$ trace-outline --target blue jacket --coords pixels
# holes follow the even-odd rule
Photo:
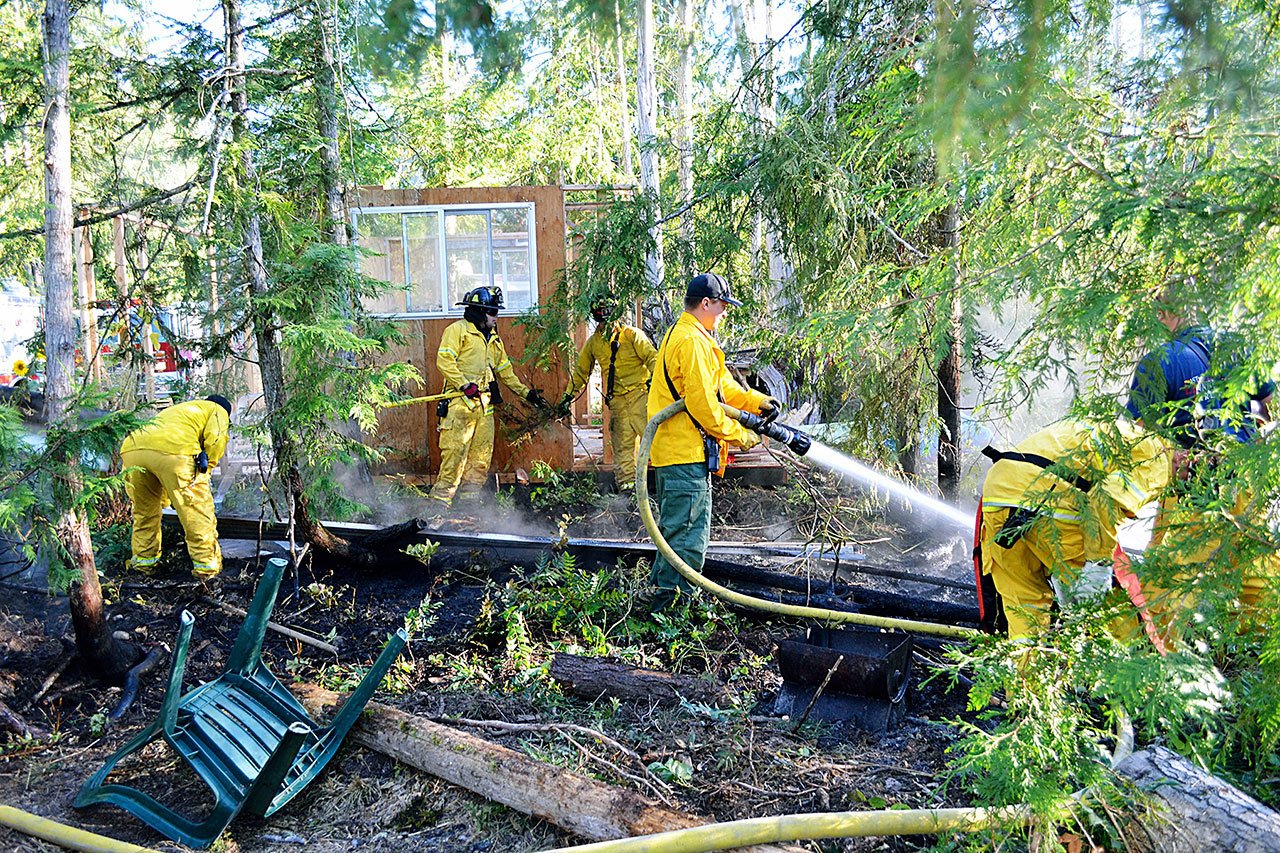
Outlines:
[[[1193,446],[1199,438],[1199,427],[1216,426],[1240,441],[1251,441],[1256,434],[1256,425],[1247,415],[1238,422],[1226,422],[1214,417],[1225,405],[1224,394],[1217,388],[1231,372],[1236,363],[1213,363],[1213,353],[1220,339],[1210,328],[1191,327],[1179,331],[1172,341],[1154,350],[1141,360],[1134,374],[1126,407],[1131,416],[1153,426],[1159,424],[1171,427],[1176,440],[1185,447]],[[1252,400],[1262,400],[1274,393],[1276,384],[1266,379],[1251,396]]]

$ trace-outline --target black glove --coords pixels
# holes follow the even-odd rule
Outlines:
[[[566,394],[560,401],[555,408],[555,413],[558,417],[562,418],[570,416],[573,399],[570,395]]]
[[[543,396],[540,389],[532,388],[526,396],[526,400],[533,406],[541,411],[552,412],[552,405]]]
[[[810,449],[811,439],[807,434],[782,424],[767,421],[761,416],[746,412],[740,412],[738,420],[741,425],[762,435],[783,443],[797,455],[804,455]]]
[[[782,405],[780,401],[773,397],[767,397],[760,405],[760,412],[765,424],[771,423],[777,419],[780,415],[782,410]]]
[[[207,473],[209,466],[209,459],[207,453],[203,450],[198,454],[194,458],[195,469],[197,473]]]
[[[474,399],[479,397],[481,393],[479,386],[473,382],[465,385],[460,389],[465,396],[470,399]]]

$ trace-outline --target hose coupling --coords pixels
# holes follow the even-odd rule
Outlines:
[[[805,455],[811,447],[811,440],[809,436],[800,430],[775,422],[766,422],[764,418],[758,415],[743,411],[738,413],[738,420],[741,425],[764,436],[783,443],[794,453],[801,456]]]

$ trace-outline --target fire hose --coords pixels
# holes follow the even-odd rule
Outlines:
[[[646,529],[661,555],[671,563],[681,575],[694,585],[723,600],[740,606],[793,617],[820,619],[829,622],[841,622],[886,629],[895,629],[960,639],[978,636],[980,632],[969,628],[848,612],[768,601],[740,593],[709,580],[690,566],[673,550],[660,531],[649,502],[646,478],[640,475],[636,481],[638,507]],[[801,456],[810,448],[811,440],[806,434],[792,427],[776,423],[767,423],[760,417],[722,403],[727,414],[745,426],[783,443]],[[685,400],[678,400],[655,415],[647,425],[641,440],[637,471],[647,471],[653,440],[659,425],[685,410]]]
[[[449,400],[464,396],[463,391],[453,391],[433,395],[423,396],[394,401],[382,406],[387,409],[402,407],[423,403],[435,402],[443,400]]]
[[[95,853],[159,853],[153,849],[121,841],[73,827],[5,805],[0,805],[0,824],[30,836],[40,838],[71,850],[88,851]]]
[[[561,849],[560,853],[704,853],[754,845],[829,838],[914,835],[933,835],[952,832],[975,832],[1030,819],[1031,811],[1023,805],[998,809],[976,808],[957,808],[816,813],[754,818],[695,827],[639,837],[599,842]]]

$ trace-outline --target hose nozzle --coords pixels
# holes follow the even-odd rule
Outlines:
[[[794,453],[801,456],[806,454],[811,446],[811,438],[802,431],[776,422],[767,422],[761,416],[743,411],[737,413],[737,419],[741,425],[762,435],[785,444]]]

